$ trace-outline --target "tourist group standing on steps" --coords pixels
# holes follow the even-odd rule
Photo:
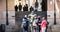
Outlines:
[[[25,15],[22,20],[22,24],[21,28],[22,26],[22,31],[25,32],[29,32],[30,29],[30,32],[46,32],[46,27],[47,29],[46,25],[47,27],[47,21],[45,17],[43,16],[38,16],[32,12],[30,15]]]

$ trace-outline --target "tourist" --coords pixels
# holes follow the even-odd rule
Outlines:
[[[42,17],[41,29],[42,31],[43,32],[47,31],[46,30],[46,26],[47,22],[45,18],[46,17]]]
[[[33,32],[37,32],[37,24],[36,24],[38,20],[37,17],[34,17],[33,26]]]

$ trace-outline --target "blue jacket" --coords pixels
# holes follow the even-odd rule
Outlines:
[[[28,25],[29,24],[29,20],[27,18],[23,18],[23,22],[21,23]]]

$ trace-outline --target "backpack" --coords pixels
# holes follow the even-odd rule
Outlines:
[[[38,21],[38,23],[39,25],[42,21],[40,18]]]
[[[28,26],[29,21],[27,20],[29,19],[25,19],[25,22],[24,20],[25,24],[24,22],[23,25],[24,27]]]
[[[49,25],[49,22],[47,20],[47,25]]]

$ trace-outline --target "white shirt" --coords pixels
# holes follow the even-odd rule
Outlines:
[[[33,26],[37,26],[37,24],[36,24],[38,20],[37,19],[33,21]]]

